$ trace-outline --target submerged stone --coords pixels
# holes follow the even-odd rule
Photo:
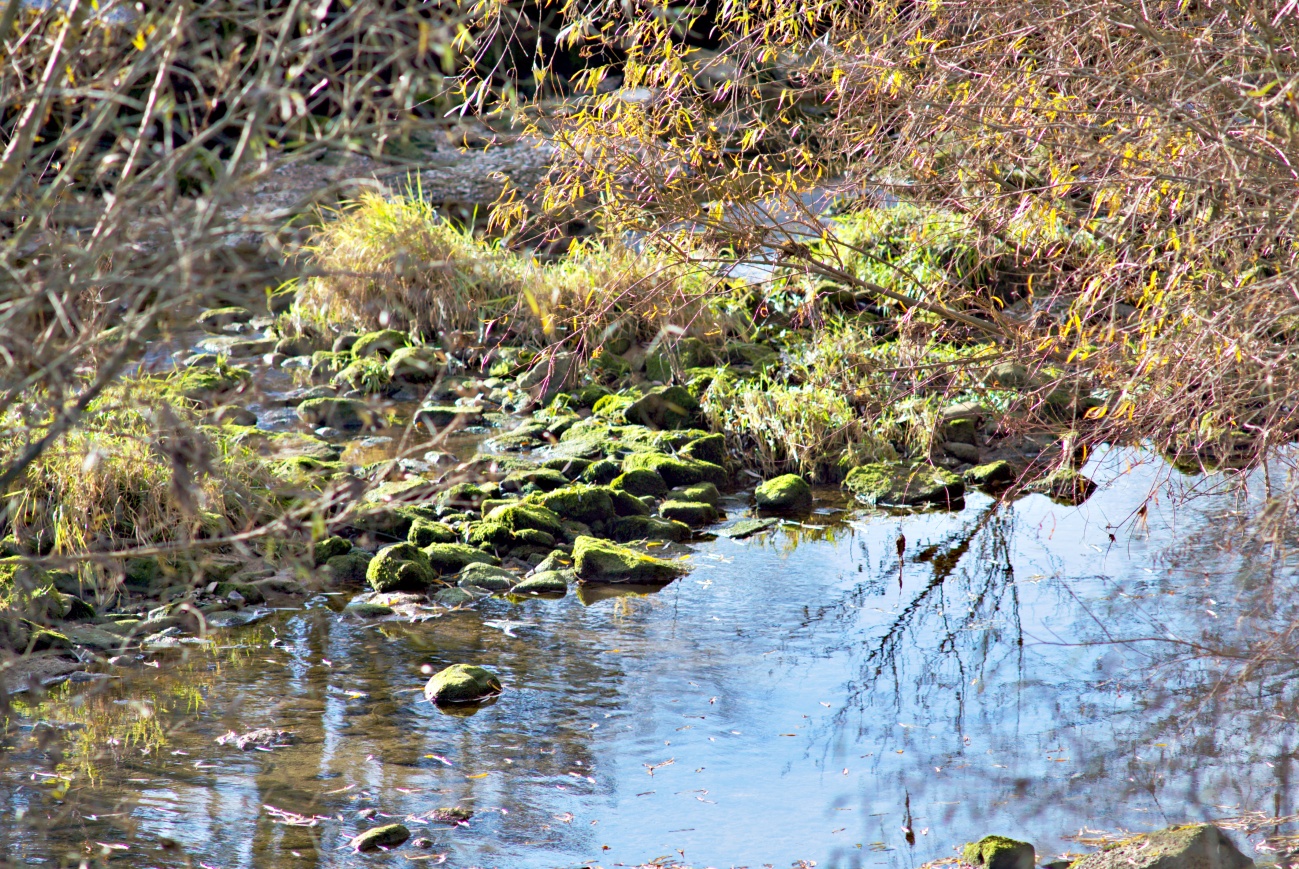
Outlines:
[[[575,572],[581,581],[621,583],[668,583],[689,571],[684,565],[652,557],[632,549],[587,536],[576,539],[573,552]]]
[[[526,578],[511,590],[513,594],[566,594],[569,582],[575,580],[575,574],[569,570],[547,570],[536,572]]]
[[[784,512],[806,512],[812,508],[813,498],[811,487],[803,478],[795,474],[785,474],[764,482],[755,489],[755,502],[758,508],[764,510]]]
[[[370,829],[358,835],[351,840],[350,845],[355,851],[366,852],[399,846],[407,841],[411,834],[408,828],[401,824],[397,823]]]
[[[1034,869],[1035,861],[1035,851],[1031,844],[996,835],[991,835],[964,846],[960,862],[983,869]]]
[[[1217,827],[1206,823],[1184,826],[1171,827],[1151,833],[1139,835],[1086,856],[1072,864],[1071,869],[1249,869],[1254,866],[1254,861],[1239,851],[1231,840]]]
[[[440,704],[472,703],[500,694],[503,689],[500,680],[489,670],[473,665],[457,664],[445,668],[430,678],[424,689],[426,700]]]
[[[954,473],[922,463],[881,462],[853,468],[844,480],[844,486],[854,493],[858,499],[874,506],[885,507],[938,507],[948,509],[956,509],[963,506],[964,484]]]
[[[409,543],[399,543],[380,550],[369,564],[367,570],[367,578],[372,588],[377,592],[400,590],[422,590],[432,583],[434,578],[430,560],[425,551]]]

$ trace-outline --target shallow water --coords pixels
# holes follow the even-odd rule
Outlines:
[[[1267,667],[1235,686],[1230,663],[1204,655],[1202,646],[1236,647],[1292,622],[1296,566],[1244,532],[1249,505],[1232,496],[1205,494],[1173,510],[1175,490],[1214,482],[1169,476],[1163,465],[1124,451],[1093,461],[1089,471],[1110,483],[1079,509],[1032,495],[1008,504],[975,495],[960,514],[839,513],[832,499],[810,521],[745,541],[719,539],[694,545],[694,572],[656,593],[571,594],[562,600],[493,601],[420,624],[354,622],[335,614],[346,598],[319,596],[305,607],[220,636],[220,651],[147,655],[106,683],[68,686],[58,701],[30,712],[14,726],[0,764],[0,852],[48,866],[108,853],[114,866],[347,867],[445,854],[445,865],[531,867],[633,864],[664,857],[695,865],[917,866],[989,831],[1028,838],[1043,858],[1082,847],[1065,838],[1082,830],[1146,829],[1189,820],[1289,812],[1296,695],[1288,663]],[[458,662],[488,665],[507,686],[499,701],[467,716],[446,715],[422,700],[423,670]],[[358,830],[457,804],[477,813],[462,826],[405,821],[434,845],[360,857],[344,846]],[[218,746],[221,733],[265,726],[295,731],[298,743],[265,753]],[[39,720],[118,722],[58,731],[50,744]],[[274,809],[318,817],[314,827],[285,826]],[[77,771],[60,802],[56,769]],[[1130,520],[1152,490],[1157,496],[1143,522]],[[122,738],[128,723],[144,741]]]

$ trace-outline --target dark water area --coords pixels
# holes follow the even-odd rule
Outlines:
[[[1248,646],[1281,634],[1295,621],[1296,562],[1250,531],[1268,483],[1260,474],[1248,496],[1208,493],[1183,502],[1188,488],[1209,489],[1216,480],[1182,477],[1135,451],[1114,451],[1088,466],[1102,489],[1082,507],[1065,507],[1035,494],[1004,504],[976,494],[964,511],[901,516],[844,509],[831,492],[812,518],[742,542],[722,538],[692,544],[692,573],[660,590],[580,589],[559,600],[497,598],[423,622],[363,621],[338,614],[347,595],[323,595],[250,626],[217,634],[217,648],[145,653],[107,671],[107,681],[68,685],[12,721],[0,762],[0,852],[28,865],[76,865],[84,858],[124,866],[292,867],[433,864],[469,867],[615,866],[670,859],[696,866],[913,866],[952,855],[954,846],[994,831],[1034,842],[1041,861],[1084,848],[1068,837],[1083,831],[1139,831],[1192,820],[1291,813],[1297,663],[1281,659],[1243,671]],[[489,666],[506,686],[500,699],[469,714],[447,714],[422,699],[426,673],[460,662]],[[398,819],[433,845],[360,856],[346,847],[355,832]],[[297,742],[271,751],[242,751],[214,742],[222,733],[261,727],[293,731]],[[474,810],[460,826],[427,819],[431,811],[455,805]],[[739,497],[727,507],[730,521],[746,513]]]

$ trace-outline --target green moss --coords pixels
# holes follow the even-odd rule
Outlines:
[[[436,573],[444,575],[457,573],[470,563],[478,563],[499,565],[499,559],[472,546],[462,543],[436,543],[425,547],[423,551],[427,556],[431,569]]]
[[[541,462],[541,467],[558,472],[564,476],[566,480],[573,481],[580,479],[582,475],[593,463],[590,459],[574,457],[554,457]]]
[[[457,584],[462,587],[479,588],[493,592],[509,591],[518,581],[517,575],[500,567],[479,563],[474,563],[468,565],[457,574]]]
[[[352,362],[354,358],[350,352],[317,351],[311,355],[311,365],[309,371],[310,376],[316,380],[320,380],[329,378],[348,367]]]
[[[582,581],[637,583],[664,583],[672,581],[687,572],[687,568],[681,564],[652,557],[628,548],[583,535],[575,541],[573,554],[575,572]]]
[[[426,404],[420,407],[417,411],[415,417],[415,422],[420,425],[430,426],[435,429],[442,429],[453,425],[457,429],[483,424],[483,412],[481,408],[471,406]]]
[[[1013,483],[1017,475],[1013,466],[1005,460],[999,460],[967,469],[963,475],[964,481],[969,485],[990,489],[1002,488]]]
[[[446,367],[445,354],[433,347],[421,346],[417,347],[403,347],[395,350],[386,362],[386,373],[391,381],[422,384],[435,382],[445,373]]]
[[[364,550],[356,549],[347,553],[329,558],[323,565],[323,569],[333,581],[342,584],[357,584],[366,581],[369,565],[374,556]]]
[[[611,482],[610,486],[614,489],[626,492],[637,497],[647,496],[660,497],[667,492],[668,486],[660,475],[655,471],[644,469],[634,469],[620,475]]]
[[[675,542],[684,542],[692,536],[689,526],[679,521],[673,521],[666,519],[639,515],[620,518],[615,522],[612,532],[613,539],[621,543],[645,540]]]
[[[585,483],[601,485],[610,483],[621,474],[621,463],[608,459],[602,459],[591,463],[581,475],[580,480]]]
[[[613,504],[615,514],[620,517],[649,515],[651,510],[644,500],[627,492],[610,487],[608,490]]]
[[[550,491],[569,485],[569,480],[558,470],[542,467],[510,473],[502,483],[502,489],[510,491],[529,486],[542,491]]]
[[[394,354],[398,349],[410,346],[411,342],[406,334],[391,328],[365,334],[358,338],[352,348],[352,353],[359,359],[371,356],[377,355],[387,358]]]
[[[384,392],[391,385],[391,378],[383,360],[377,356],[363,359],[357,359],[349,364],[332,378],[331,382],[334,387],[351,389],[364,394],[375,394]]]
[[[407,535],[407,541],[419,547],[425,547],[434,543],[452,543],[458,541],[458,536],[452,528],[440,522],[433,521],[423,518],[417,518],[412,523]]]
[[[673,500],[680,501],[699,502],[709,504],[715,507],[719,505],[721,497],[720,493],[715,485],[711,483],[701,483],[690,486],[685,486],[672,489],[667,493],[667,497]]]
[[[606,421],[621,424],[626,422],[625,411],[634,403],[635,398],[631,396],[615,394],[609,394],[596,401],[592,409],[594,416]]]
[[[695,398],[683,386],[661,386],[651,390],[625,407],[622,414],[628,423],[642,425],[654,430],[686,428],[693,425],[698,416],[699,406]]]
[[[540,505],[525,502],[498,507],[487,514],[485,518],[498,523],[513,531],[520,531],[526,529],[533,529],[545,532],[556,537],[564,536],[560,517],[553,511]]]
[[[345,555],[351,551],[352,545],[350,541],[342,537],[332,536],[316,542],[314,549],[314,561],[317,566],[324,564],[330,559],[339,556]]]
[[[437,502],[439,506],[446,508],[469,509],[478,509],[484,499],[498,496],[500,487],[493,484],[484,485],[466,482],[455,484],[438,495]]]
[[[376,851],[382,848],[394,848],[406,842],[410,837],[410,830],[401,824],[395,823],[367,830],[359,834],[350,841],[350,845],[355,851],[362,852]]]
[[[883,462],[853,468],[846,476],[844,485],[862,501],[879,507],[933,507],[956,509],[963,506],[964,485],[960,478],[948,471],[921,463],[915,464]]]
[[[575,484],[548,493],[529,496],[528,500],[541,505],[563,519],[567,519],[588,524],[607,519],[615,514],[609,489]]]
[[[1028,843],[996,835],[989,835],[976,842],[966,844],[962,851],[962,863],[987,869],[1033,869],[1035,855],[1033,846]]]
[[[569,582],[576,578],[571,571],[563,570],[548,570],[537,572],[526,578],[510,590],[515,594],[560,595],[566,594]]]
[[[681,522],[692,527],[702,527],[717,521],[718,515],[716,508],[706,503],[690,501],[675,501],[669,500],[663,502],[659,508],[659,512],[662,517],[669,520]]]
[[[720,486],[726,483],[726,472],[722,467],[705,461],[673,457],[660,453],[645,452],[632,454],[623,459],[622,470],[626,473],[637,470],[648,470],[657,473],[669,487],[686,486],[707,482]]]
[[[409,543],[399,543],[380,550],[369,564],[367,570],[367,579],[376,593],[400,590],[424,590],[435,580],[428,553]]]
[[[786,474],[764,482],[755,489],[755,503],[759,509],[772,511],[795,512],[806,512],[812,508],[813,497],[810,485],[798,475]]]
[[[501,693],[503,689],[500,680],[487,669],[473,665],[455,664],[442,670],[433,676],[426,685],[424,690],[425,698],[434,703],[463,703],[476,702]]]
[[[186,399],[203,402],[237,391],[250,379],[251,374],[247,369],[228,365],[220,361],[215,367],[192,367],[181,370],[166,381],[167,390]]]
[[[683,458],[699,460],[722,466],[726,461],[726,450],[725,437],[721,434],[710,434],[692,440],[680,449],[680,454]]]

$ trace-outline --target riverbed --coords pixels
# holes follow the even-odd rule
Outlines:
[[[1238,679],[1239,665],[1224,657],[1293,622],[1295,562],[1250,534],[1269,481],[1259,472],[1244,496],[1221,477],[1187,477],[1135,449],[1094,456],[1085,471],[1103,485],[1085,505],[1063,506],[1036,494],[1005,502],[972,493],[963,511],[897,514],[861,510],[824,491],[812,516],[745,540],[707,539],[692,544],[691,574],[659,590],[584,587],[559,600],[501,598],[417,623],[344,617],[345,593],[323,594],[245,627],[217,633],[215,646],[129,654],[94,679],[61,686],[44,704],[20,709],[0,764],[0,851],[28,865],[61,865],[99,857],[121,866],[299,867],[442,862],[449,866],[551,867],[676,861],[695,866],[917,866],[989,832],[1033,841],[1040,861],[1086,848],[1070,836],[1087,831],[1145,830],[1193,820],[1290,813],[1295,699],[1293,664],[1273,661]],[[489,666],[506,686],[496,703],[449,715],[422,698],[426,675],[454,662]],[[399,819],[419,838],[388,854],[355,855],[346,844],[360,830]],[[263,726],[289,731],[285,745],[243,752],[216,739]],[[452,806],[473,811],[467,822],[440,822],[429,813]],[[747,514],[744,491],[724,503],[729,523]]]

